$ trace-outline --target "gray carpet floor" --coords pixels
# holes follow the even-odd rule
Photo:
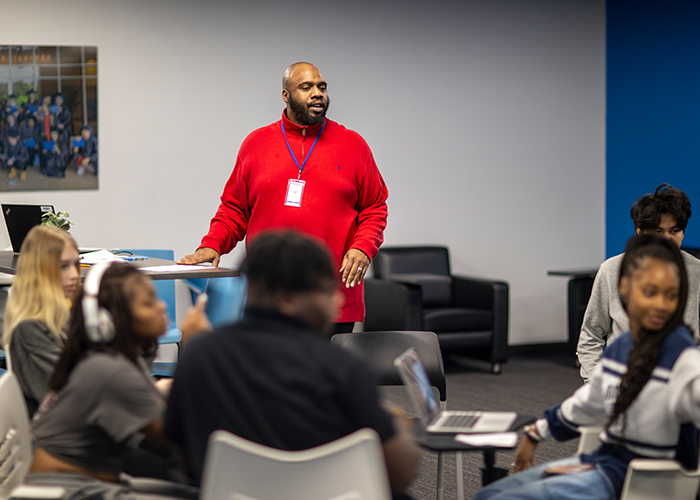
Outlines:
[[[572,357],[546,355],[548,356],[514,358],[504,365],[501,375],[493,375],[486,371],[487,366],[460,360],[446,361],[447,383],[447,408],[455,410],[508,410],[539,417],[545,409],[564,400],[583,384]],[[437,463],[437,454],[423,449],[419,472],[408,492],[417,500],[436,499]],[[479,452],[463,453],[464,486],[465,498],[470,499],[481,487],[481,469],[484,457]],[[536,462],[540,463],[569,456],[576,451],[577,442],[558,443],[550,441],[541,444],[537,449]],[[456,499],[455,453],[446,453],[444,480],[444,500]],[[411,410],[403,387],[386,387],[382,389],[382,397]],[[511,469],[514,451],[502,451],[496,453],[496,466]]]

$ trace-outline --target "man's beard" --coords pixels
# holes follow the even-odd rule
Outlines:
[[[317,115],[311,114],[305,104],[296,100],[290,95],[287,104],[293,112],[296,117],[300,120],[301,124],[305,126],[323,123],[326,113],[330,105],[330,98],[327,97],[325,102],[321,101],[325,105],[323,112]]]

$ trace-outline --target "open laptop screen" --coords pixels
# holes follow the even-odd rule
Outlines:
[[[32,227],[41,224],[41,217],[48,212],[54,212],[54,207],[51,205],[12,205],[2,204],[2,208],[9,236],[14,253],[19,253],[22,244],[27,234]]]
[[[418,417],[422,420],[425,425],[431,422],[437,415],[440,411],[439,403],[433,391],[427,374],[415,350],[411,348],[395,359],[395,365],[403,381],[411,393],[411,399],[415,406],[414,410],[418,413]]]

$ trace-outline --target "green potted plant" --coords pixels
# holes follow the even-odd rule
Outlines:
[[[41,221],[41,225],[48,226],[56,227],[65,231],[69,233],[69,229],[74,223],[68,220],[70,216],[68,212],[58,212],[56,215],[52,212],[47,212],[42,216]]]

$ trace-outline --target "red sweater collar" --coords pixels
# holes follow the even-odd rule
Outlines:
[[[323,125],[323,123],[315,125],[301,126],[296,124],[286,117],[286,108],[282,115],[282,120],[286,134],[290,136],[302,136],[302,131],[306,129],[305,137],[315,137],[321,129]]]

